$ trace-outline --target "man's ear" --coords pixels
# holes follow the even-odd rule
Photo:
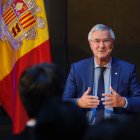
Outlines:
[[[89,44],[89,46],[92,51],[92,41],[90,39]]]

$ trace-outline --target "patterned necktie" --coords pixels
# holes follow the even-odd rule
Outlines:
[[[97,95],[100,101],[100,103],[96,109],[96,121],[94,122],[98,122],[102,120],[103,118],[104,120],[104,106],[101,101],[102,95],[102,93],[105,93],[104,78],[104,74],[103,76],[104,70],[107,68],[105,67],[100,67],[100,72],[99,76],[98,83]]]

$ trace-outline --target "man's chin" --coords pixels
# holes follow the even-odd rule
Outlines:
[[[99,54],[98,57],[100,59],[106,59],[108,56],[107,55]]]
[[[102,60],[106,60],[107,59],[111,57],[108,55],[103,55],[99,54],[98,57],[98,59]]]

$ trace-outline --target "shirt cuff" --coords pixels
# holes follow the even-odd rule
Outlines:
[[[123,108],[126,108],[128,106],[128,102],[126,98],[124,97],[126,103],[125,104]]]

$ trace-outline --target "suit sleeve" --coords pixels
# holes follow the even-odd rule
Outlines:
[[[64,93],[63,96],[63,100],[66,101],[70,101],[74,103],[76,103],[77,99],[77,86],[76,82],[77,84],[76,80],[76,76],[75,71],[76,73],[74,66],[74,64],[72,64],[71,67],[70,72],[69,72],[65,87]]]
[[[138,81],[135,69],[135,68],[133,65],[132,72],[130,75],[130,84],[129,82],[130,86],[130,97],[126,97],[127,101],[128,101],[128,105],[126,109],[127,111],[134,112],[140,112],[140,85]]]

